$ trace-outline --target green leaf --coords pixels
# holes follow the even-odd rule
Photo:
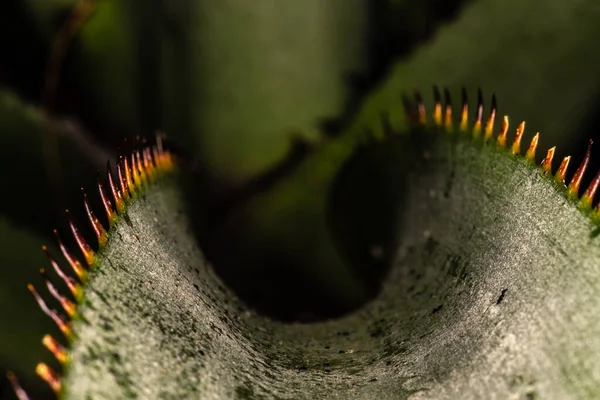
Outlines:
[[[75,329],[78,334],[65,380],[67,397],[191,397],[345,397],[405,398],[510,397],[596,398],[600,326],[594,316],[598,306],[598,217],[565,195],[565,190],[533,166],[492,145],[425,132],[388,138],[354,153],[364,128],[375,129],[375,136],[381,137],[380,112],[389,110],[393,126],[405,126],[397,104],[399,91],[429,82],[483,84],[497,89],[502,104],[513,104],[517,122],[525,115],[534,131],[542,130],[542,148],[572,130],[596,95],[596,63],[588,44],[593,35],[594,4],[583,1],[567,6],[557,1],[516,4],[493,1],[473,3],[460,17],[406,63],[369,100],[353,127],[338,141],[325,142],[291,174],[235,211],[204,247],[209,258],[236,256],[229,266],[247,267],[249,276],[259,268],[266,254],[274,254],[283,267],[303,271],[340,303],[336,310],[355,307],[377,291],[377,281],[391,268],[380,293],[362,308],[336,320],[303,325],[279,323],[246,310],[206,265],[192,235],[183,194],[174,183],[163,182],[129,205],[131,225],[121,222],[112,230],[110,245],[99,253],[100,261],[90,281]],[[243,275],[236,289],[263,290]],[[313,301],[319,294],[307,286],[302,300]],[[557,79],[557,69],[569,71],[569,80]],[[570,64],[557,64],[566,57]]]
[[[112,229],[108,246],[100,251],[74,325],[76,336],[64,383],[67,398],[163,397],[316,398],[353,396],[371,398],[437,398],[522,397],[595,398],[598,394],[598,360],[593,355],[600,351],[600,324],[595,316],[600,303],[599,214],[567,197],[566,188],[528,161],[493,143],[486,144],[463,133],[450,134],[436,129],[422,129],[372,142],[349,154],[343,170],[337,175],[334,198],[347,200],[346,209],[357,210],[359,220],[368,220],[382,201],[364,191],[366,177],[393,198],[392,207],[378,223],[394,231],[393,240],[381,247],[384,254],[391,254],[391,269],[377,298],[343,318],[310,324],[283,324],[249,311],[218,279],[198,249],[186,215],[185,197],[175,180],[165,178],[128,204],[128,224],[123,217]],[[367,249],[371,242],[358,240],[357,245]]]
[[[334,0],[311,0],[298,2],[273,3],[269,1],[247,2],[241,1],[219,2],[205,1],[195,2],[184,19],[192,29],[188,33],[190,58],[189,75],[181,75],[185,79],[191,79],[188,93],[191,109],[191,128],[194,135],[196,154],[208,168],[223,177],[235,180],[244,180],[264,171],[286,156],[292,136],[301,134],[312,140],[317,139],[321,130],[320,123],[325,119],[338,117],[344,111],[350,90],[348,78],[353,74],[364,72],[366,68],[368,2],[361,0],[346,1]]]
[[[95,2],[93,11],[76,35],[77,40],[73,42],[69,50],[70,57],[66,60],[65,71],[71,72],[72,77],[65,77],[62,90],[73,96],[71,107],[77,110],[91,125],[102,128],[113,128],[107,133],[102,131],[102,137],[115,141],[127,134],[139,134],[142,129],[141,117],[143,101],[140,90],[143,85],[153,86],[157,76],[148,77],[139,57],[140,45],[136,40],[140,34],[137,14],[144,16],[142,5],[137,2],[126,2],[108,0]],[[157,126],[143,128],[155,130]]]

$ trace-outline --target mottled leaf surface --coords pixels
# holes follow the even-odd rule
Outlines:
[[[550,398],[593,398],[597,392],[600,326],[595,318],[600,284],[597,225],[561,188],[529,163],[491,145],[435,133],[416,132],[373,143],[353,156],[346,166],[346,178],[339,176],[338,190],[360,195],[362,171],[368,170],[403,205],[387,223],[394,227],[394,243],[381,249],[392,255],[392,267],[379,296],[354,313],[333,321],[310,324],[282,324],[261,317],[246,309],[213,273],[191,236],[181,192],[168,180],[150,189],[127,210],[134,228],[120,222],[100,256],[98,271],[92,276],[80,313],[86,319],[75,324],[78,336],[66,380],[67,398],[110,398],[137,395],[141,397],[333,398],[480,398],[520,396]],[[365,196],[374,208],[379,199]],[[372,209],[361,206],[361,212],[367,217]]]

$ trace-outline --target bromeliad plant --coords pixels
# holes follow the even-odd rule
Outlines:
[[[451,105],[450,92],[434,90],[431,116],[419,94],[405,102],[408,125],[394,128],[384,119],[383,137],[368,131],[351,131],[319,147],[280,183],[248,200],[230,215],[217,235],[235,234],[249,240],[235,249],[238,259],[252,266],[255,245],[278,246],[286,241],[272,222],[309,210],[300,229],[312,232],[315,251],[307,256],[301,242],[296,249],[298,258],[329,268],[348,268],[349,286],[365,266],[370,267],[388,259],[391,266],[380,293],[361,308],[337,320],[308,324],[283,324],[255,314],[222,284],[206,261],[190,231],[178,160],[158,143],[119,160],[116,176],[107,173],[112,202],[99,181],[98,188],[111,226],[105,231],[86,202],[86,210],[98,239],[99,251],[93,252],[70,221],[71,230],[89,268],[85,268],[59,241],[62,252],[79,280],[66,275],[51,256],[49,261],[72,291],[72,297],[59,294],[47,280],[49,292],[59,300],[71,321],[50,310],[36,291],[29,287],[44,312],[58,324],[68,341],[68,349],[48,335],[42,341],[62,365],[62,376],[40,363],[36,370],[60,398],[409,398],[596,398],[599,394],[600,325],[595,317],[600,305],[600,260],[598,207],[592,206],[600,180],[598,173],[581,194],[582,184],[590,159],[590,147],[575,172],[569,173],[570,156],[564,158],[557,169],[553,168],[554,147],[549,149],[539,168],[535,163],[539,133],[524,147],[525,122],[519,124],[512,136],[506,115],[496,130],[497,104],[494,96],[486,118],[481,92],[473,110],[469,108],[465,90],[458,114]],[[12,373],[9,377],[20,400],[28,398]],[[268,233],[257,240],[249,216]],[[382,228],[391,236],[379,236]]]
[[[594,156],[583,155],[600,85],[596,0],[569,2],[558,0],[482,0],[453,2],[453,13],[432,21],[440,2],[346,0],[189,2],[94,0],[1,1],[0,121],[7,150],[0,159],[3,186],[11,195],[1,196],[0,307],[0,393],[14,393],[4,375],[11,369],[32,398],[46,398],[51,391],[35,370],[64,398],[348,398],[598,398],[598,226]],[[152,131],[164,127],[194,158],[193,169],[173,145],[173,166],[145,182],[139,173],[163,167],[156,154],[125,157],[108,176],[100,197],[90,192],[84,207],[97,213],[91,219],[101,245],[86,247],[82,259],[76,256],[84,242],[63,233],[58,247],[43,236],[58,227],[51,199],[79,221],[78,206],[68,202],[114,151],[102,152],[85,130],[110,149],[123,137]],[[407,100],[408,120],[402,111],[397,93],[416,87],[429,87],[434,80],[446,85],[493,88],[514,119],[544,133],[530,140],[523,124],[509,129],[493,114],[484,119],[481,100],[469,108],[451,108],[449,96]],[[359,111],[349,99],[345,78],[350,70],[362,76],[372,65],[371,48],[397,48],[386,56],[399,62],[379,66],[381,85],[373,79]],[[290,139],[299,135],[315,147],[305,156],[284,160]],[[309,324],[276,322],[258,312],[270,307],[282,310],[288,319],[314,320]],[[37,310],[36,298],[71,337],[69,341]],[[321,138],[323,117],[341,117],[333,126],[336,137]],[[78,239],[95,231],[80,222]],[[556,146],[534,162],[535,149]],[[208,179],[190,185],[189,171]],[[25,289],[25,282],[36,284],[35,299]],[[50,265],[37,247],[47,243]],[[66,274],[62,265],[75,265],[73,278]],[[10,373],[17,395],[27,396]],[[573,154],[559,165],[551,159]],[[423,104],[434,104],[433,113],[425,113]],[[223,192],[235,200],[221,202]]]

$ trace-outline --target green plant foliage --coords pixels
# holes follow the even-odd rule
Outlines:
[[[364,170],[395,199],[394,218],[380,221],[394,229],[394,240],[381,250],[392,255],[392,269],[378,297],[347,317],[323,323],[284,325],[254,314],[237,301],[208,267],[191,234],[182,194],[173,181],[163,181],[130,205],[127,212],[133,226],[119,222],[108,245],[100,254],[96,272],[91,276],[75,329],[77,335],[65,381],[67,398],[161,397],[292,398],[405,398],[508,397],[593,398],[597,393],[597,380],[600,325],[595,317],[600,281],[597,222],[565,195],[567,190],[525,159],[513,157],[506,149],[471,139],[468,135],[419,130],[369,144],[351,156],[337,185],[347,202],[346,208],[360,210],[366,220],[382,200],[363,191]],[[356,243],[368,248],[370,241]]]
[[[541,131],[538,160],[548,146],[558,145],[557,156],[574,153],[569,178],[579,160],[597,116],[600,57],[595,47],[600,10],[594,1],[484,0],[463,2],[456,15],[432,29],[433,2],[315,0],[277,4],[267,1],[136,1],[96,0],[93,13],[68,46],[53,105],[58,113],[73,113],[104,143],[121,143],[121,138],[164,128],[181,144],[203,178],[200,199],[192,197],[194,181],[184,174],[171,175],[137,196],[110,232],[108,247],[101,249],[74,322],[76,336],[70,348],[71,362],[62,370],[64,398],[401,398],[600,398],[600,354],[598,216],[530,162],[464,134],[408,128],[399,95],[433,85],[466,86],[472,99],[477,87],[494,90],[500,100],[499,116],[511,111],[510,142],[517,122],[527,119],[526,144],[534,132]],[[76,3],[72,0],[29,1],[0,6],[0,53],[11,61],[0,64],[0,81],[16,93],[0,90],[0,127],[7,149],[0,161],[3,188],[0,225],[0,373],[13,369],[30,394],[45,397],[49,390],[33,375],[36,360],[59,370],[39,343],[45,332],[59,338],[24,287],[41,266],[49,268],[38,246],[47,241],[23,227],[48,234],[55,226],[56,208],[66,208],[109,156],[76,125],[65,119],[45,119],[38,107],[21,99],[38,99],[36,84],[62,16]],[[354,114],[348,76],[369,70],[372,37],[380,24],[394,37],[412,37],[406,46],[377,41],[402,56]],[[255,186],[219,220],[205,207],[229,189],[274,168],[298,136],[311,142],[313,152],[267,184]],[[348,122],[336,138],[320,137],[324,120]],[[22,25],[32,30],[26,42],[35,44],[23,57],[12,37],[20,37]],[[312,323],[284,323],[259,314],[270,305],[271,316]],[[60,168],[48,175],[49,158]],[[54,151],[42,138],[56,138]],[[13,22],[10,10],[28,23]],[[393,30],[403,16],[411,22]],[[31,69],[32,81],[21,79]]]
[[[193,114],[192,131],[203,135],[196,137],[197,154],[209,168],[234,179],[246,179],[265,170],[271,165],[284,158],[289,148],[292,135],[301,133],[312,140],[317,139],[320,132],[319,121],[341,115],[351,89],[349,79],[352,74],[365,73],[368,2],[363,0],[317,0],[277,3],[262,0],[250,3],[239,1],[214,3],[209,0],[196,2],[190,11],[194,29],[190,32],[192,87],[189,106],[199,111]],[[226,29],[233,25],[237,29]]]

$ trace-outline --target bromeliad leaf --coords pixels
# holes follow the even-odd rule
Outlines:
[[[37,370],[64,398],[119,398],[124,397],[169,398],[390,398],[595,398],[598,394],[599,379],[600,325],[595,317],[600,301],[600,258],[597,209],[591,207],[598,179],[579,197],[587,156],[571,178],[566,161],[556,170],[548,159],[540,169],[533,162],[539,136],[535,136],[523,157],[524,124],[518,125],[516,138],[509,140],[508,118],[499,130],[494,129],[495,110],[485,119],[481,102],[470,112],[465,103],[456,122],[449,104],[434,103],[433,124],[419,100],[408,109],[416,124],[391,131],[384,139],[369,139],[359,149],[343,147],[350,139],[323,147],[284,182],[257,196],[268,206],[316,182],[306,180],[306,172],[331,193],[333,207],[340,206],[344,211],[332,220],[334,224],[345,223],[348,229],[336,232],[339,245],[354,244],[347,252],[360,262],[384,254],[392,267],[379,294],[363,307],[340,319],[310,324],[285,324],[254,314],[221,284],[195,243],[177,173],[165,175],[153,185],[137,186],[143,169],[122,165],[121,193],[125,193],[130,182],[136,193],[110,229],[108,243],[94,256],[84,295],[78,302],[68,363],[61,381],[44,366]],[[379,229],[393,233],[384,243],[372,241]],[[271,209],[271,218],[288,215],[288,208]],[[296,197],[298,207],[311,196]],[[239,215],[257,206],[251,201]],[[325,223],[302,228],[325,229]],[[374,243],[379,251],[368,253]],[[386,199],[372,193],[386,193]]]

